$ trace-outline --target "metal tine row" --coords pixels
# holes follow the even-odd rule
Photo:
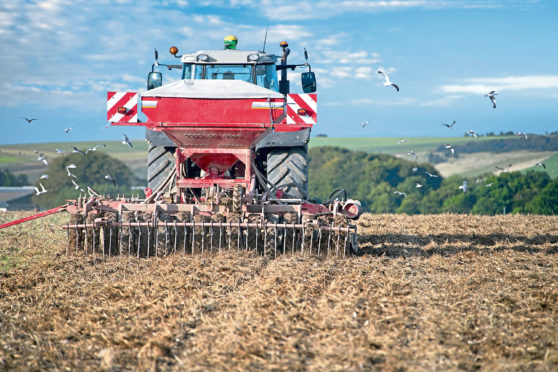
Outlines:
[[[317,250],[317,256],[322,256],[323,248],[327,247],[326,256],[331,256],[334,249],[334,256],[346,256],[349,235],[357,233],[353,227],[322,226],[295,224],[275,223],[271,224],[230,222],[179,222],[175,221],[170,224],[166,221],[162,224],[154,224],[150,222],[127,222],[98,224],[91,223],[66,225],[67,235],[66,253],[69,254],[71,242],[75,247],[76,254],[83,247],[85,254],[99,252],[103,256],[124,255],[140,257],[159,256],[160,240],[160,228],[164,229],[164,250],[161,255],[178,252],[180,242],[184,253],[201,253],[233,249],[248,251],[252,250],[262,255],[272,254],[276,258],[278,253],[282,254],[291,253]],[[306,228],[312,229],[307,235]],[[218,233],[218,239],[214,238]]]

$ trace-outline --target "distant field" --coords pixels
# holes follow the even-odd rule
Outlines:
[[[545,169],[548,174],[553,178],[554,178],[558,177],[558,152],[550,157],[544,160],[543,161],[546,167]],[[526,169],[527,170],[538,170],[540,171],[544,169],[539,166],[534,166]]]

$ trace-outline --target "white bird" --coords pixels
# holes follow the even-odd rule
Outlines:
[[[81,187],[73,180],[71,180],[73,184],[75,189],[77,190]]]
[[[80,150],[74,146],[72,146],[72,153],[79,153],[84,156],[86,155],[85,152],[84,152]]]
[[[48,166],[48,162],[45,157],[44,154],[40,154],[40,155],[37,159],[37,161],[41,161],[46,165]]]
[[[362,122],[361,126],[362,124],[362,128],[363,128],[370,122],[366,121],[363,121],[365,122]]]
[[[39,155],[39,151],[35,149],[33,149],[33,152],[38,155]]]
[[[448,129],[452,129],[456,122],[454,119],[453,122],[450,124],[442,124],[442,125],[447,127]]]
[[[446,143],[445,148],[451,151],[452,155],[454,155],[454,149],[452,145],[448,144],[447,145]]]
[[[407,154],[409,156],[411,156],[415,158],[416,160],[417,158],[417,156],[415,152],[411,150],[409,150]]]
[[[516,132],[515,135],[518,136],[523,136],[526,140],[528,139],[528,135],[526,133],[520,132]]]
[[[475,130],[467,130],[466,133],[471,135],[476,138],[479,136],[473,131]]]
[[[57,154],[64,154],[65,152],[65,151],[58,148],[55,148]]]
[[[416,188],[420,188],[424,186],[419,182],[417,180],[416,184]]]
[[[462,185],[458,187],[460,188],[459,189],[463,190],[463,193],[466,193],[468,189],[467,181],[465,180],[464,180]]]
[[[74,128],[69,127],[71,128],[65,128],[65,133],[67,134]]]
[[[66,165],[66,169],[68,177],[78,178],[73,174],[71,173],[70,169],[74,169],[77,168],[75,164],[71,163],[73,164],[71,164],[67,166]]]
[[[431,177],[440,177],[438,175],[432,174],[427,171],[425,171],[426,174]]]
[[[48,177],[48,174],[44,174],[40,176],[40,179],[48,179],[49,175]]]
[[[40,190],[36,187],[34,187],[36,194],[37,195],[39,195],[43,193],[46,193],[48,190],[47,191],[40,181],[39,184],[41,186],[41,190],[39,191]]]
[[[405,199],[406,197],[406,193],[395,190],[394,193],[395,194],[402,195]]]
[[[101,129],[106,129],[110,127],[111,123],[110,122],[105,125],[106,126],[101,127]]]
[[[23,117],[27,122],[28,123],[30,124],[32,121],[37,120],[39,119],[33,118],[29,119],[25,117]]]
[[[403,139],[399,141],[398,142],[397,144],[399,145],[406,142],[410,142],[409,141],[408,139]]]
[[[501,171],[504,172],[509,172],[509,168],[513,165],[510,163],[507,168],[503,168],[501,167],[495,166],[496,169]]]
[[[107,182],[111,182],[115,188],[116,186],[116,182],[109,172],[108,168],[106,168],[106,175],[104,177]]]
[[[97,149],[98,148],[102,146],[106,148],[106,144],[99,144],[97,145],[87,149],[85,152],[86,155],[89,151],[96,151]]]
[[[70,169],[74,169],[78,167],[73,163],[72,163],[66,166],[66,170]]]
[[[399,90],[399,86],[394,83],[391,82],[388,75],[383,71],[382,70],[378,70],[378,73],[382,75],[384,77],[384,81],[383,85],[386,86],[392,86],[396,89],[397,93]]]
[[[413,167],[412,170],[414,172],[418,171],[418,167]]]
[[[539,162],[534,165],[538,166],[542,166],[545,170],[546,169],[546,165],[544,163],[540,162]]]
[[[491,187],[492,185],[492,183],[488,183],[490,184],[485,184],[486,187]]]
[[[489,93],[485,94],[485,97],[488,97],[492,103],[494,110],[496,107],[496,100],[495,95],[499,94],[495,91],[490,91]]]
[[[128,145],[131,149],[133,147],[132,144],[129,139],[126,135],[127,134],[123,134],[123,137],[122,144]]]

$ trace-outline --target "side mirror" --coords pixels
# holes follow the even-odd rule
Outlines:
[[[162,73],[160,72],[153,72],[153,71],[148,74],[147,85],[147,89],[150,90],[162,86]]]
[[[305,72],[301,74],[301,78],[302,88],[304,93],[312,93],[316,92],[317,88],[316,78],[314,72]]]

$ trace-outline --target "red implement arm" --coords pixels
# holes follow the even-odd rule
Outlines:
[[[66,210],[67,205],[63,205],[34,215],[26,217],[16,220],[0,225],[0,229],[15,225],[35,219],[39,218]]]

